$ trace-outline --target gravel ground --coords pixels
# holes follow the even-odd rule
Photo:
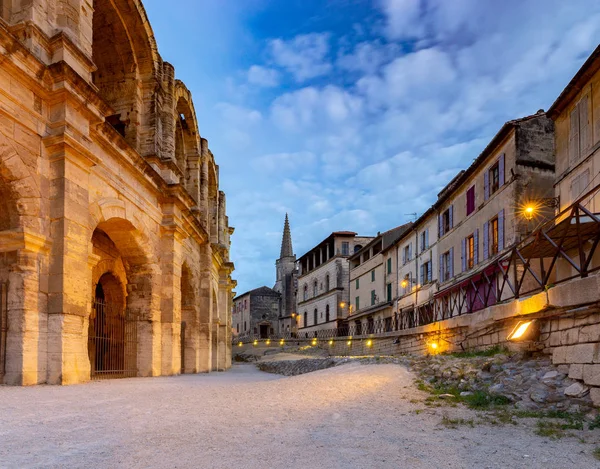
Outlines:
[[[39,386],[30,388],[0,387],[0,467],[112,467],[143,468],[151,467],[192,468],[389,468],[600,468],[600,462],[590,456],[595,446],[570,437],[554,441],[537,436],[526,426],[476,424],[474,428],[462,425],[452,429],[440,424],[442,417],[476,419],[478,414],[462,407],[426,408],[422,402],[426,395],[413,386],[413,376],[401,366],[351,364],[294,377],[285,377],[260,372],[252,364],[236,365],[230,372],[165,378],[115,380],[68,387]]]

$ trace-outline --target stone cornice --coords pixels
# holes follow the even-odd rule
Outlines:
[[[49,238],[23,230],[7,230],[0,232],[0,252],[9,252],[17,250],[23,250],[36,253],[46,253],[50,250],[52,242]]]

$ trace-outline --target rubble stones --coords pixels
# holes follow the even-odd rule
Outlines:
[[[576,382],[571,385],[564,390],[564,394],[567,396],[572,397],[583,397],[583,396],[588,394],[589,392],[589,388],[582,384],[578,382]]]

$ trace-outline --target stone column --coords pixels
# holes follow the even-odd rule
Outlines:
[[[210,236],[209,211],[209,162],[208,141],[202,137],[201,142],[201,159],[200,182],[200,206],[204,227]]]
[[[32,385],[42,383],[46,380],[46,347],[47,313],[45,299],[40,281],[40,255],[37,250],[21,249],[15,253],[16,261],[10,269],[9,273],[8,296],[7,304],[8,308],[7,317],[8,324],[6,338],[6,362],[4,383],[11,385]]]
[[[161,346],[162,350],[161,357],[161,375],[167,375],[179,374],[181,369],[181,290],[182,250],[182,242],[185,233],[176,226],[163,226],[161,228],[161,270],[162,274],[161,299]]]
[[[90,364],[87,349],[87,330],[85,326],[92,294],[88,275],[84,274],[88,269],[88,252],[90,239],[88,190],[90,169],[93,163],[87,156],[76,153],[65,144],[57,143],[48,149],[50,164],[50,191],[53,195],[50,206],[50,231],[53,237],[53,241],[50,259],[48,297],[48,384],[70,384],[88,381],[90,377]]]
[[[197,205],[200,203],[201,177],[201,158],[197,153],[193,153],[187,156],[188,166],[189,178],[185,185],[188,192],[192,197],[195,201]]]
[[[226,225],[226,197],[224,191],[219,191],[218,217],[218,240],[219,244],[225,245],[226,241],[225,237],[227,228]]]
[[[160,118],[162,130],[161,155],[161,159],[169,159],[175,162],[175,111],[174,92],[175,88],[174,67],[166,61],[163,65],[163,82],[164,90],[163,99],[160,111]]]
[[[199,312],[198,337],[198,347],[199,357],[198,372],[209,372],[212,368],[212,337],[213,333],[212,328],[212,289],[213,285],[212,272],[212,258],[211,249],[209,244],[200,245],[200,289],[198,302]]]

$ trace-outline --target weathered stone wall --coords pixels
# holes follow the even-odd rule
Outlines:
[[[13,25],[10,32],[0,23],[0,49],[4,58],[0,76],[0,280],[8,277],[8,324],[5,384],[74,383],[90,379],[88,332],[96,284],[108,272],[122,284],[125,308],[139,316],[136,362],[137,375],[146,376],[227,369],[230,357],[231,293],[235,284],[230,277],[233,265],[229,260],[229,239],[224,194],[218,191],[218,169],[205,140],[200,138],[190,94],[182,83],[174,79],[174,68],[161,60],[143,7],[138,0],[125,0],[116,4],[103,0],[91,2],[54,0],[45,2],[12,2],[10,11],[3,12]],[[181,321],[186,321],[185,364],[181,359]]]

